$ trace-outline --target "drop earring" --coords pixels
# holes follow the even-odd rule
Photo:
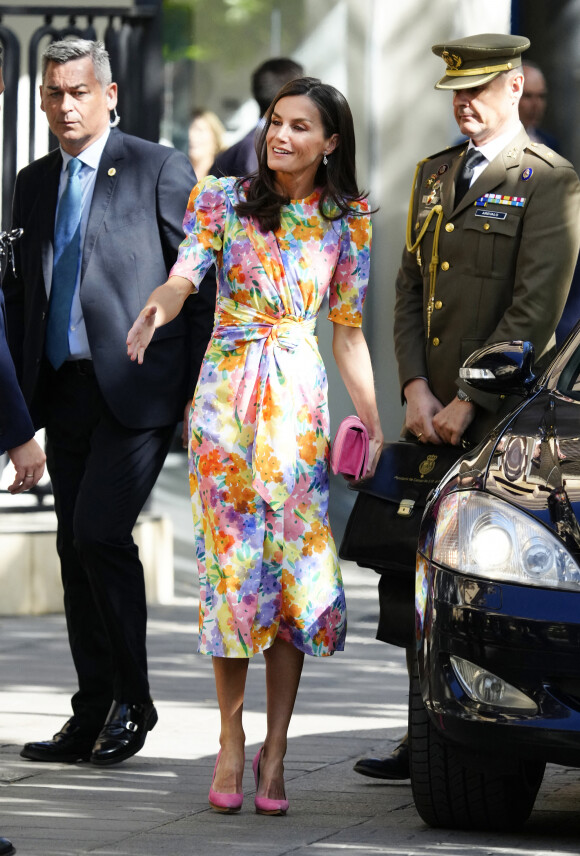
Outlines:
[[[120,117],[117,111],[115,106],[112,111],[114,115],[112,120],[111,118],[109,124],[110,128],[114,128],[115,127],[119,124],[120,120]]]
[[[324,152],[323,159],[323,164],[326,166],[328,164],[328,160],[326,152]]]

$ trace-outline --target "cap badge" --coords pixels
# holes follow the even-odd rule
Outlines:
[[[454,69],[459,69],[463,64],[463,60],[460,56],[456,54],[452,54],[445,50],[442,54],[443,59],[449,68]]]

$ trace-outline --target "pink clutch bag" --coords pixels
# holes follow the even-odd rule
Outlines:
[[[369,455],[369,438],[367,430],[361,420],[356,416],[347,416],[339,425],[331,450],[331,467],[334,474],[343,474],[359,480],[366,471]]]

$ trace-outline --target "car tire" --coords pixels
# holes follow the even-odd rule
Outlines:
[[[473,829],[502,831],[518,829],[530,816],[545,771],[545,763],[519,760],[512,764],[508,773],[503,773],[501,759],[461,752],[443,738],[432,722],[422,701],[416,661],[410,687],[409,728],[410,768],[413,797],[418,814],[429,826],[469,830]]]

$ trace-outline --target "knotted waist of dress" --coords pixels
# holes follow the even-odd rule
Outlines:
[[[281,507],[295,488],[297,451],[296,430],[296,398],[293,385],[293,374],[288,356],[303,343],[310,344],[319,359],[315,330],[316,318],[301,318],[292,314],[273,316],[227,298],[219,298],[213,340],[221,350],[236,350],[248,343],[263,343],[258,369],[258,383],[254,374],[244,377],[239,387],[234,405],[237,419],[243,423],[250,404],[256,403],[255,435],[252,456],[253,487],[273,509]]]

